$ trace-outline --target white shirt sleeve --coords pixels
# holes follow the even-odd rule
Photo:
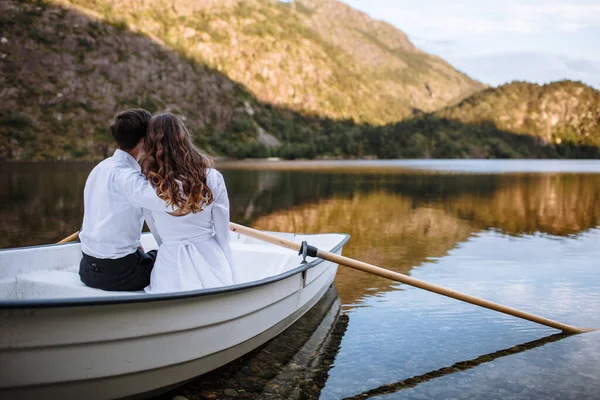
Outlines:
[[[213,198],[212,215],[216,240],[222,249],[232,270],[235,283],[236,281],[235,266],[233,262],[233,258],[230,243],[230,207],[228,195],[224,180],[220,172],[213,170],[209,173],[213,173],[217,174],[217,182],[216,189],[213,193]]]
[[[166,211],[166,203],[158,197],[154,188],[146,178],[139,171],[123,169],[116,175],[120,191],[125,194],[130,203],[135,207],[156,211]]]

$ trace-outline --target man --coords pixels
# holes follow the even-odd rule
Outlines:
[[[116,115],[110,125],[110,131],[118,147],[114,154],[97,165],[91,172],[86,182],[84,193],[84,215],[82,228],[79,234],[83,256],[80,265],[80,280],[90,287],[111,291],[133,291],[142,290],[150,283],[150,276],[157,254],[155,250],[144,253],[140,241],[143,222],[142,206],[164,210],[165,204],[156,195],[148,192],[153,190],[141,173],[138,161],[143,152],[143,147],[148,123],[152,117],[151,113],[143,109],[128,109]]]

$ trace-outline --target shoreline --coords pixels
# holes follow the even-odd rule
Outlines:
[[[224,157],[213,158],[216,168],[223,170],[271,170],[294,171],[331,172],[363,172],[405,174],[555,174],[600,174],[600,160],[592,159],[386,159],[307,159],[287,160],[276,158],[246,159],[242,160]],[[92,166],[101,161],[61,160],[25,161],[0,160],[0,167],[13,167],[42,165],[65,166],[83,165]]]
[[[411,159],[375,160],[360,159],[326,160],[283,160],[261,159],[247,159],[245,160],[227,160],[215,161],[215,165],[221,169],[262,170],[324,171],[345,171],[352,172],[357,171],[366,172],[371,171],[379,173],[389,172],[398,173],[438,173],[449,174],[453,173],[464,174],[527,174],[531,173],[552,174],[581,173],[600,174],[600,160],[588,159],[583,160],[577,159],[429,159]]]

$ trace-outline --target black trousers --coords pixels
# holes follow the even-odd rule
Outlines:
[[[90,287],[111,291],[136,291],[144,289],[150,282],[150,275],[156,259],[157,251],[153,250],[145,254],[140,248],[136,252],[118,259],[101,259],[90,256],[84,253],[80,265],[79,275],[82,282]]]

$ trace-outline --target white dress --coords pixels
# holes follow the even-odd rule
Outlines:
[[[213,194],[213,202],[198,213],[191,213],[184,216],[174,216],[167,213],[173,209],[165,207],[165,211],[143,210],[146,220],[159,246],[157,258],[151,274],[150,284],[144,290],[149,293],[175,292],[231,285],[237,282],[235,268],[229,241],[230,235],[229,225],[230,221],[229,202],[226,186],[221,173],[214,169],[208,169],[207,174],[207,183]]]

